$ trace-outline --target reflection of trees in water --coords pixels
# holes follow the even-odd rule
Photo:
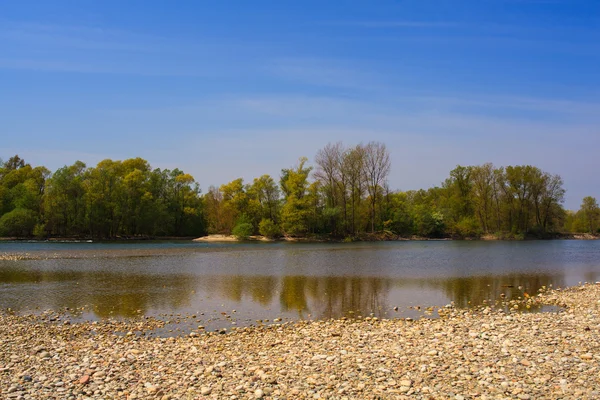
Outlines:
[[[589,270],[584,273],[584,280],[589,283],[598,282],[596,281],[600,280],[600,271],[593,270]]]
[[[110,274],[102,274],[95,279],[84,280],[84,284],[90,284],[89,290],[90,294],[88,303],[94,305],[94,312],[98,317],[119,316],[132,316],[139,315],[138,310],[143,314],[149,309],[164,309],[174,311],[189,304],[195,286],[193,281],[186,276],[178,275],[155,276],[149,275]],[[101,286],[107,290],[95,290],[99,279]]]
[[[438,279],[408,279],[350,276],[346,277],[290,275],[281,277],[273,276],[218,275],[204,276],[193,276],[181,274],[137,274],[102,272],[64,271],[43,271],[0,265],[0,284],[16,285],[36,283],[18,288],[18,296],[11,292],[9,301],[1,298],[0,306],[18,309],[70,307],[74,309],[93,304],[95,314],[100,317],[117,316],[134,316],[152,309],[162,309],[174,311],[189,305],[196,290],[204,294],[242,303],[247,302],[267,308],[278,298],[279,306],[283,312],[294,312],[300,317],[332,318],[348,315],[350,311],[366,315],[372,312],[379,315],[388,308],[388,296],[392,289],[430,288],[442,292],[459,307],[482,304],[484,300],[497,301],[503,292],[506,299],[523,296],[524,292],[534,295],[543,286],[563,286],[564,276],[545,274],[516,274]],[[584,275],[586,280],[593,281],[599,279],[597,271],[590,271]]]
[[[202,285],[204,290],[208,293],[215,293],[220,296],[236,302],[241,302],[245,297],[249,297],[254,302],[266,306],[271,304],[277,285],[277,278],[272,276],[257,276],[228,275],[224,276],[212,276]]]
[[[34,283],[42,285],[47,284],[54,287],[30,286],[21,289],[19,297],[33,303],[33,307],[58,309],[66,307],[76,309],[90,305],[94,306],[93,312],[99,317],[107,317],[111,316],[130,317],[139,315],[138,310],[143,314],[149,309],[155,308],[176,309],[188,303],[195,286],[193,280],[181,275],[140,275],[104,272],[58,271],[44,271],[15,268],[0,268],[0,283],[15,284],[27,284]],[[9,306],[18,311],[32,307],[25,304],[18,303]],[[34,293],[26,293],[25,290],[34,291]]]
[[[551,285],[562,286],[563,278],[555,275],[543,274],[510,274],[499,276],[481,276],[452,278],[440,280],[430,285],[436,288],[440,288],[445,292],[446,296],[454,301],[457,307],[467,307],[470,305],[481,305],[484,301],[509,300],[524,296],[524,292],[530,295],[535,295],[539,290],[543,286],[549,287]],[[500,296],[504,294],[504,299]]]
[[[307,282],[309,278],[305,276],[284,276],[282,282],[280,296],[280,303],[282,311],[296,310],[299,316],[303,316],[305,312],[309,312],[306,296],[306,290]]]
[[[383,278],[361,277],[322,277],[288,276],[283,279],[280,300],[282,311],[296,310],[301,318],[305,312],[310,312],[318,318],[333,318],[348,314],[349,311],[360,311],[364,313],[377,312],[385,307],[387,296],[392,284],[391,280]],[[309,302],[314,310],[309,310]]]
[[[385,300],[392,284],[391,280],[384,278],[343,277],[301,276],[285,276],[280,278],[269,276],[243,276],[217,275],[200,279],[198,284],[202,291],[208,295],[212,295],[238,302],[251,301],[265,307],[271,305],[275,295],[279,292],[279,304],[282,312],[295,312],[300,317],[305,317],[309,314],[321,318],[330,318],[345,315],[350,311],[372,312],[376,313],[380,309],[385,308]]]

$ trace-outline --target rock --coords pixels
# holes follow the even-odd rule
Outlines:
[[[200,391],[200,393],[204,396],[206,396],[211,394],[212,390],[210,387],[202,387]]]
[[[95,372],[93,374],[94,379],[95,378],[104,378],[106,375],[105,371],[99,370]]]
[[[188,325],[203,321],[173,314],[167,317],[174,322],[169,337],[157,337],[155,327],[164,327],[164,319],[157,322],[151,318],[129,321],[101,320],[95,323],[49,324],[47,317],[12,315],[0,311],[0,397],[10,399],[46,398],[84,399],[111,398],[136,399],[223,398],[227,399],[272,398],[308,399],[321,398],[430,398],[469,399],[600,398],[600,370],[597,364],[596,329],[600,324],[600,285],[584,285],[576,290],[547,290],[542,297],[505,301],[500,305],[488,302],[490,314],[483,314],[483,309],[443,308],[439,319],[421,319],[408,323],[403,319],[351,318],[322,321],[301,321],[236,329],[221,336],[218,330],[189,336]],[[568,307],[560,313],[508,312],[516,303],[522,309],[546,304]],[[128,337],[114,332],[136,332]],[[181,321],[186,328],[176,326]]]
[[[404,379],[400,381],[400,386],[411,387],[412,385],[412,381],[410,380]]]

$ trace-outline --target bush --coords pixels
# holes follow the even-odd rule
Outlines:
[[[36,223],[36,215],[32,210],[20,208],[17,208],[3,215],[0,219],[0,236],[11,236],[26,237],[31,236]]]
[[[46,228],[45,224],[39,223],[41,224],[36,224],[33,230],[33,235],[41,239],[45,237],[46,235]]]
[[[474,217],[463,217],[455,226],[455,232],[458,236],[463,238],[468,237],[479,237],[481,233],[480,230],[478,220]]]
[[[248,239],[248,238],[253,232],[253,228],[252,224],[245,222],[241,222],[243,223],[239,223],[233,228],[232,233],[235,237],[241,240],[243,240]]]
[[[270,219],[262,219],[259,225],[259,233],[264,236],[270,238],[276,238],[280,236],[281,234],[279,227]]]

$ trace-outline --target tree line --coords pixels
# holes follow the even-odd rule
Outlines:
[[[425,190],[393,191],[386,182],[392,166],[385,144],[377,142],[347,146],[340,142],[329,144],[317,151],[312,167],[303,156],[294,167],[282,169],[278,181],[266,174],[246,184],[241,177],[218,187],[210,186],[204,195],[194,178],[180,170],[152,169],[148,162],[140,158],[119,161],[103,160],[94,167],[87,167],[81,160],[52,172],[44,167],[33,167],[17,155],[0,164],[0,236],[35,237],[83,237],[104,238],[131,237],[200,236],[206,234],[232,234],[242,238],[257,234],[273,238],[284,236],[301,237],[312,236],[353,239],[393,236],[449,237],[460,238],[494,235],[500,238],[549,237],[558,232],[579,232],[600,233],[600,208],[595,198],[587,196],[576,213],[563,208],[565,191],[562,178],[530,165],[496,167],[490,163],[474,166],[456,166],[442,184]]]
[[[140,158],[121,161],[103,160],[95,167],[88,167],[80,160],[69,166],[65,166],[52,173],[45,167],[32,167],[16,155],[0,166],[0,235],[25,237],[32,236],[45,237],[49,236],[111,238],[119,236],[186,236],[202,234],[204,230],[203,204],[199,187],[192,176],[177,169],[171,170],[152,169],[147,161]]]

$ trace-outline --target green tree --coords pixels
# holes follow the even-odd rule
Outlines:
[[[34,211],[28,209],[16,208],[11,211],[3,215],[0,219],[0,236],[5,236],[28,237],[32,236],[35,225],[37,221],[37,217]]]
[[[282,190],[285,194],[286,198],[281,213],[281,223],[283,231],[289,235],[295,236],[302,235],[308,232],[311,215],[312,202],[308,192],[309,185],[308,178],[311,168],[305,166],[308,158],[302,157],[296,167],[282,170],[281,184]]]
[[[242,240],[248,239],[252,234],[254,229],[251,223],[247,222],[241,222],[236,225],[232,230],[232,234],[239,239]]]
[[[221,218],[223,229],[227,234],[231,233],[239,217],[244,214],[247,215],[249,199],[247,195],[245,186],[241,177],[226,184],[221,185],[219,189],[222,195],[221,212]]]
[[[279,227],[272,219],[264,218],[259,225],[259,233],[264,236],[268,238],[276,238],[280,236],[281,232]]]
[[[273,178],[268,175],[263,175],[259,178],[255,178],[252,184],[246,190],[248,198],[248,212],[255,226],[266,218],[276,222],[279,220],[280,207],[281,201],[279,188]]]
[[[586,196],[583,200],[580,210],[585,228],[589,233],[596,233],[600,225],[600,208],[596,199],[590,196]]]
[[[86,166],[82,161],[77,161],[71,166],[65,166],[56,170],[48,181],[44,199],[44,214],[46,221],[46,230],[52,234],[64,236],[71,235],[79,235],[85,233],[85,222],[86,212],[84,198],[85,190],[83,182],[85,177]]]

